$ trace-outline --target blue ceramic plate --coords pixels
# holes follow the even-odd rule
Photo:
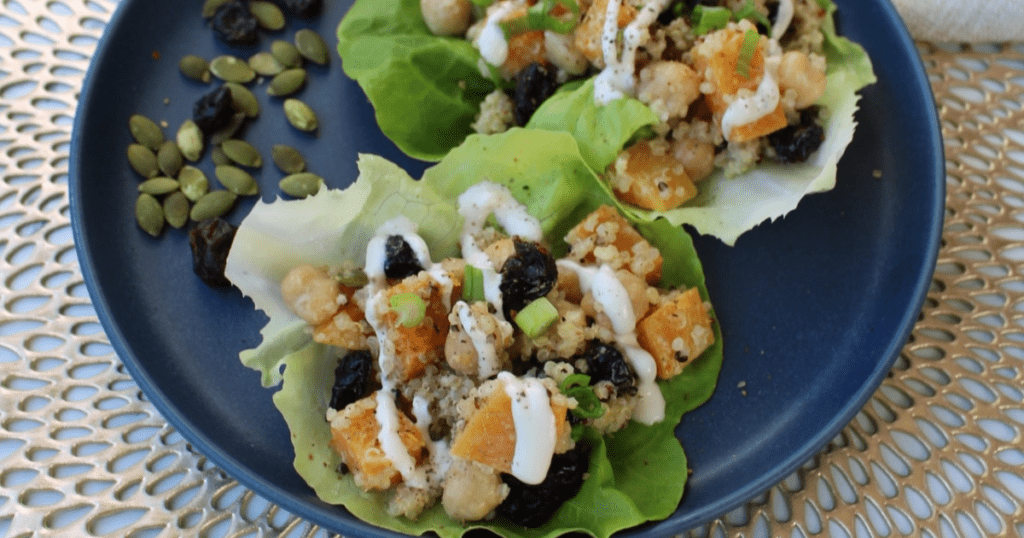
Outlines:
[[[725,513],[780,481],[833,438],[870,397],[903,347],[923,302],[936,259],[944,201],[943,161],[938,124],[930,88],[914,47],[892,6],[883,0],[839,0],[839,31],[868,49],[879,80],[863,91],[857,134],[841,163],[836,190],[806,198],[792,215],[744,234],[732,248],[703,236],[696,241],[725,338],[725,361],[717,391],[707,404],[684,418],[677,431],[694,470],[681,505],[672,517],[639,530],[662,535],[684,531]],[[328,0],[325,12],[312,22],[292,21],[279,35],[264,34],[260,45],[247,50],[230,49],[216,40],[195,6],[184,8],[179,2],[122,1],[98,48],[81,96],[72,142],[70,192],[72,217],[79,260],[96,310],[113,346],[144,392],[171,423],[204,454],[245,485],[288,510],[329,529],[351,535],[388,534],[353,519],[344,509],[321,503],[293,469],[289,432],[256,374],[240,365],[237,352],[256,345],[265,319],[236,289],[217,292],[193,276],[186,232],[167,229],[158,240],[145,235],[133,222],[137,179],[126,163],[125,149],[131,140],[126,121],[134,112],[167,122],[171,137],[198,97],[216,87],[184,79],[175,64],[187,52],[210,58],[228,52],[245,58],[277,38],[290,39],[298,28],[312,26],[334,46],[333,32],[350,2]],[[311,170],[326,177],[331,187],[344,187],[355,178],[357,152],[380,153],[418,177],[425,165],[404,157],[376,128],[371,107],[359,87],[343,75],[336,56],[328,68],[312,68],[308,85],[299,96],[318,110],[322,125],[318,137],[303,135],[286,124],[279,101],[261,94],[263,114],[243,135],[267,155],[273,143],[289,143],[305,153]],[[255,174],[268,201],[276,195],[280,173],[269,163]],[[237,225],[254,201],[237,206],[231,218]],[[201,166],[213,176],[208,156]]]

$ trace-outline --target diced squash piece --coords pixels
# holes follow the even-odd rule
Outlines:
[[[511,473],[515,452],[516,436],[511,399],[505,391],[503,383],[495,383],[495,388],[488,396],[484,403],[469,419],[463,431],[454,439],[451,449],[451,455],[478,462],[505,473]],[[567,408],[552,400],[552,406],[556,427],[556,439],[569,435],[570,427],[566,419]]]
[[[772,112],[752,122],[734,127],[730,133],[729,140],[732,142],[743,142],[756,139],[781,129],[787,126],[787,121],[781,103]]]
[[[733,95],[740,89],[755,90],[762,78],[764,66],[763,40],[759,41],[751,60],[748,75],[744,76],[737,68],[740,51],[744,38],[744,31],[737,29],[722,29],[708,34],[704,41],[693,48],[693,61],[695,69],[699,75],[703,75],[707,81],[714,85],[715,91],[707,96],[707,102],[712,111],[718,113],[723,113],[728,106],[723,96]]]
[[[505,79],[511,79],[523,69],[533,63],[547,64],[543,30],[534,30],[512,36],[508,41],[509,47],[508,57],[499,70]]]
[[[680,373],[688,361],[696,358],[714,342],[714,333],[712,329],[712,321],[696,287],[679,294],[673,301],[661,305],[638,323],[637,329],[639,345],[656,359],[658,378],[669,379]]]
[[[426,366],[442,359],[450,325],[441,286],[425,273],[422,272],[418,275],[406,278],[387,290],[384,305],[385,311],[381,317],[383,323],[393,342],[399,381],[405,381],[419,377],[424,373]],[[407,327],[398,322],[398,313],[388,307],[391,297],[404,293],[416,293],[426,304],[425,315],[420,323],[411,327]]]
[[[624,263],[609,263],[612,269],[628,268],[635,274],[643,275],[648,284],[654,285],[660,280],[663,259],[659,251],[642,236],[636,230],[615,208],[609,205],[602,205],[569,231],[565,238],[571,249],[571,255],[584,263],[597,263],[596,251],[602,248],[613,247],[619,254],[618,259]],[[602,256],[601,263],[608,263],[607,256]]]
[[[577,49],[592,63],[601,69],[605,66],[601,44],[602,40],[603,28],[607,10],[608,0],[594,0],[586,12],[581,22],[574,31],[574,43]],[[637,10],[629,2],[620,7],[618,17],[618,28],[624,28],[637,16]]]
[[[349,404],[335,416],[331,422],[332,441],[331,446],[341,457],[352,473],[356,484],[364,490],[385,490],[403,481],[401,475],[386,456],[378,439],[380,427],[375,415],[377,403],[375,394]],[[419,465],[427,455],[426,444],[420,431],[408,417],[399,411],[398,415],[399,429],[399,436],[409,453]]]
[[[647,209],[662,211],[675,208],[696,196],[697,189],[682,164],[677,161],[671,151],[656,155],[647,141],[640,141],[626,149],[626,165],[624,170],[613,170],[612,186],[617,197],[623,201]]]

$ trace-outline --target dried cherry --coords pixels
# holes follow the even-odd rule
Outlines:
[[[545,66],[535,62],[522,69],[516,76],[516,83],[513,95],[514,108],[513,113],[517,125],[525,126],[539,106],[555,92],[558,86],[553,69],[549,71]]]
[[[227,86],[220,87],[202,96],[193,106],[193,122],[207,135],[216,131],[227,125],[235,114],[232,104],[231,92]]]
[[[224,274],[226,262],[237,228],[223,219],[213,218],[204,221],[193,227],[189,234],[190,238],[190,245],[193,257],[193,272],[210,287],[225,287],[230,286],[230,282]]]
[[[215,34],[224,42],[232,46],[247,46],[255,44],[258,39],[258,24],[256,19],[248,8],[248,4],[240,0],[231,0],[217,8],[211,22]]]
[[[342,410],[348,405],[369,395],[374,389],[373,360],[369,350],[350,351],[340,362],[335,371],[335,381],[332,388],[330,404],[331,409]]]
[[[816,105],[801,111],[799,122],[788,126],[767,136],[767,143],[774,153],[774,159],[779,162],[786,163],[803,162],[820,147],[824,140],[824,130],[818,121],[819,109]]]
[[[575,448],[564,453],[554,455],[547,475],[541,483],[536,485],[529,485],[508,474],[501,474],[502,481],[509,486],[510,490],[508,495],[496,509],[497,514],[504,517],[513,523],[529,528],[536,528],[546,523],[563,504],[578,493],[589,465],[589,449],[584,443],[577,443]]]
[[[398,235],[392,235],[387,238],[385,245],[385,253],[384,272],[386,277],[390,279],[401,279],[416,274],[423,270],[415,253],[412,248],[402,236]]]
[[[522,240],[516,237],[514,241],[515,254],[507,259],[501,269],[502,278],[499,287],[502,297],[503,309],[506,319],[511,320],[515,314],[533,301],[544,296],[553,289],[557,281],[557,267],[554,259],[546,249],[536,243]]]
[[[637,376],[625,359],[622,353],[616,346],[597,340],[592,340],[588,344],[583,354],[592,384],[602,381],[608,381],[612,383],[619,394],[635,394],[637,390]]]

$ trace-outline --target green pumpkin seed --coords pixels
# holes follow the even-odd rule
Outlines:
[[[301,68],[292,68],[283,71],[273,78],[269,84],[267,89],[267,93],[272,96],[284,96],[289,95],[299,90],[306,82],[306,71]]]
[[[231,96],[233,108],[237,111],[244,112],[247,117],[253,118],[258,116],[260,112],[260,105],[255,95],[246,87],[234,82],[226,82],[225,85],[229,90]]]
[[[179,182],[172,178],[159,176],[149,179],[139,184],[138,188],[139,192],[156,196],[167,194],[179,190],[180,186]]]
[[[308,172],[303,172],[285,176],[279,183],[279,187],[282,191],[290,196],[297,198],[303,198],[317,193],[324,183],[324,179],[315,174]]]
[[[238,167],[230,165],[220,165],[215,168],[215,175],[224,187],[231,193],[242,196],[259,194],[258,185],[250,174],[244,170]]]
[[[268,76],[274,76],[282,72],[285,68],[270,52],[262,51],[250,57],[248,61],[249,66],[259,75]]]
[[[329,50],[326,41],[316,32],[307,28],[303,28],[296,32],[295,38],[295,44],[302,57],[320,65],[327,65],[329,58]]]
[[[161,129],[157,123],[147,117],[137,114],[130,116],[129,123],[130,131],[136,142],[154,151],[158,151],[165,138]]]
[[[286,117],[291,125],[300,130],[309,132],[314,131],[318,128],[318,118],[311,108],[304,102],[294,98],[285,99],[283,106]]]
[[[197,223],[208,219],[222,216],[232,208],[237,198],[236,195],[225,190],[215,190],[209,192],[196,201],[190,212],[190,218]]]
[[[251,0],[249,3],[249,9],[260,27],[266,30],[274,31],[281,30],[285,24],[285,18],[283,13],[278,6],[271,2],[260,0]]]
[[[234,139],[230,139],[224,141],[221,145],[222,150],[231,160],[240,165],[254,168],[261,167],[263,162],[261,155],[257,149],[249,143],[243,140]]]
[[[243,112],[237,112],[232,117],[230,121],[223,127],[219,130],[211,134],[209,141],[210,145],[214,147],[235,136],[243,125],[246,119],[246,114]]]
[[[251,68],[247,62],[231,55],[222,55],[213,59],[210,64],[210,70],[213,75],[225,81],[243,84],[250,82],[256,77],[255,71]]]
[[[271,150],[272,160],[279,169],[286,174],[295,174],[305,171],[306,163],[301,153],[293,147],[282,144],[275,144]]]
[[[226,165],[233,165],[234,163],[225,153],[220,146],[213,146],[211,149],[211,160],[215,166]]]
[[[200,169],[190,165],[184,165],[178,175],[178,180],[181,192],[185,195],[188,200],[195,202],[209,191],[209,182],[205,174]]]
[[[210,18],[214,16],[217,10],[221,5],[226,4],[229,0],[206,0],[202,8],[202,16],[205,18]]]
[[[301,67],[302,57],[298,49],[292,43],[282,40],[275,40],[271,45],[271,53],[285,68]]]
[[[162,145],[157,153],[157,159],[159,168],[165,175],[173,177],[177,175],[184,163],[183,157],[175,141],[171,140],[167,140]]]
[[[188,221],[190,205],[188,198],[180,191],[170,193],[164,200],[162,208],[166,222],[176,229],[180,229]]]
[[[135,206],[135,212],[137,223],[145,232],[154,237],[159,236],[162,231],[165,219],[162,206],[158,200],[153,196],[149,194],[143,193],[137,199]]]
[[[144,178],[150,178],[156,176],[159,171],[159,167],[156,155],[150,148],[138,143],[133,143],[128,146],[127,151],[127,156],[130,166],[140,175]]]
[[[204,146],[204,140],[202,131],[190,118],[183,121],[176,134],[176,140],[178,147],[184,158],[190,161],[195,162],[201,158]]]
[[[209,82],[211,77],[208,61],[200,56],[190,54],[182,57],[179,61],[178,65],[179,69],[183,75],[191,79],[205,83]]]

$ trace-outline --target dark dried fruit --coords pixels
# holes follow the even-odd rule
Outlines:
[[[557,267],[554,259],[546,249],[535,243],[514,238],[515,254],[507,260],[501,269],[502,278],[499,288],[502,295],[503,311],[507,320],[512,320],[514,315],[534,300],[544,296],[552,290],[557,280]]]
[[[386,277],[392,279],[400,279],[417,274],[423,270],[415,253],[411,247],[401,235],[392,235],[387,238],[385,246],[385,253],[384,272]]]
[[[635,394],[637,390],[637,376],[627,362],[618,348],[613,345],[596,340],[592,340],[588,345],[582,356],[586,361],[588,369],[587,373],[591,379],[591,385],[601,381],[609,381],[614,385],[618,394]]]
[[[222,86],[201,97],[193,106],[193,121],[204,133],[208,135],[221,129],[230,123],[234,115],[231,92],[227,86]]]
[[[657,20],[663,25],[668,25],[673,21],[682,17],[690,17],[696,5],[716,6],[720,3],[716,0],[672,0],[667,8],[660,13]]]
[[[496,510],[498,514],[513,523],[529,528],[536,528],[546,523],[563,504],[577,494],[583,482],[584,475],[589,465],[589,449],[582,443],[578,443],[574,449],[561,454],[554,454],[548,473],[543,482],[536,485],[526,485],[511,475],[501,474],[502,481],[509,486],[510,490],[508,495]]]
[[[295,15],[301,18],[308,19],[316,17],[322,10],[323,4],[323,0],[284,0],[284,4],[287,9]]]
[[[249,9],[247,3],[240,0],[232,0],[220,6],[216,11],[211,22],[215,34],[224,42],[232,46],[247,46],[255,44],[258,39],[258,22]]]
[[[514,110],[514,118],[518,126],[525,126],[539,106],[557,90],[558,86],[553,69],[550,71],[540,63],[532,63],[520,71],[516,76],[516,86],[513,94]]]
[[[337,410],[342,410],[348,405],[369,395],[375,388],[373,369],[373,360],[368,350],[351,351],[341,360],[335,371],[335,380],[331,394],[330,407]]]
[[[219,218],[212,218],[204,221],[195,226],[190,232],[190,242],[193,258],[193,272],[210,287],[225,287],[230,286],[230,281],[225,277],[224,272],[227,258],[237,227]]]
[[[767,136],[767,143],[774,153],[774,159],[779,162],[786,163],[803,162],[820,147],[824,140],[824,131],[818,120],[819,107],[813,106],[801,111],[799,123],[788,126]]]

